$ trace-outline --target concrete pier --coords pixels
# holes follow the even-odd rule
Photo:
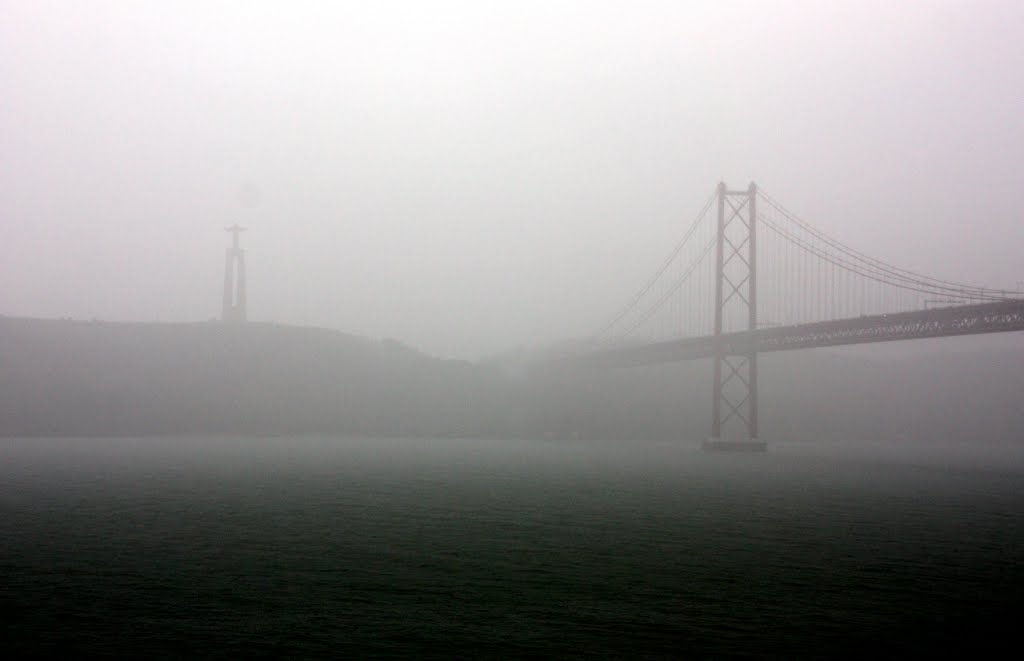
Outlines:
[[[766,442],[757,439],[743,440],[726,440],[714,438],[709,438],[702,443],[701,449],[708,452],[766,452],[767,448]]]

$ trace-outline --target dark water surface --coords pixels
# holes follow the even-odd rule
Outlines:
[[[159,439],[0,439],[0,605],[4,610],[2,647],[6,653],[138,656],[630,656],[699,658],[950,654],[993,649],[1003,639],[1017,641],[1024,599],[1024,449],[962,447],[919,450],[899,445],[777,445],[766,455],[708,455],[689,444],[414,440],[167,438]]]

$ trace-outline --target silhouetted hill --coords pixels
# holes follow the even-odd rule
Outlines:
[[[77,435],[211,433],[346,433],[359,434],[476,435],[496,432],[499,375],[464,362],[433,359],[392,341],[372,341],[329,330],[250,323],[142,324],[8,319],[0,320],[0,429],[5,435]]]
[[[205,434],[344,434],[406,436],[639,438],[700,439],[709,432],[710,364],[706,361],[617,370],[531,370],[529,352],[516,353],[482,364],[432,358],[393,341],[374,341],[331,330],[252,323],[134,324],[0,318],[0,436]],[[810,440],[841,438],[1017,440],[1024,431],[1024,409],[1018,401],[1024,389],[1024,352],[1004,348],[891,359],[864,358],[865,353],[820,350],[761,356],[762,438]]]

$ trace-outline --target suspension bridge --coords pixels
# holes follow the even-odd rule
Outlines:
[[[585,350],[569,359],[575,363],[602,366],[630,366],[709,358],[713,360],[711,430],[706,449],[764,450],[765,445],[758,435],[758,354],[762,352],[1024,330],[1024,300],[1018,292],[982,287],[936,278],[875,259],[823,233],[752,184],[746,190],[731,190],[723,183],[718,186],[664,262],[616,314],[592,337]]]

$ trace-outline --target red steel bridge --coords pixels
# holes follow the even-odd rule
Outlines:
[[[931,277],[871,257],[819,231],[752,184],[745,190],[730,190],[720,183],[679,243],[633,297],[593,337],[582,350],[567,358],[571,363],[594,366],[634,366],[711,357],[714,365],[712,427],[708,448],[764,449],[758,438],[758,353],[878,342],[1024,330],[1024,299],[1016,292],[982,287]]]

